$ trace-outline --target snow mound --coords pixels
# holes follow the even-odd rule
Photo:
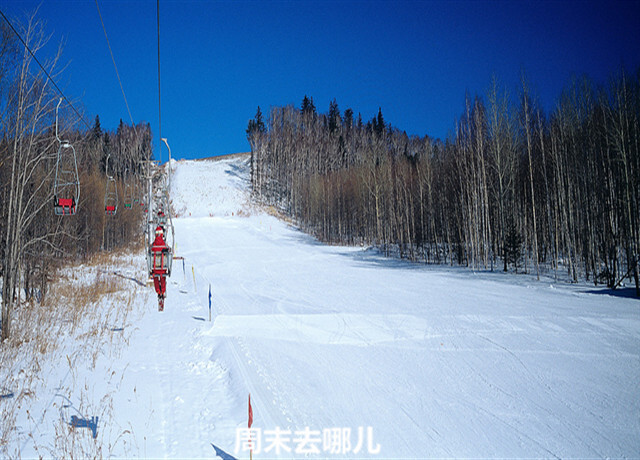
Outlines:
[[[176,217],[193,217],[228,216],[248,214],[249,210],[249,155],[238,155],[219,159],[195,160],[181,160],[172,164],[172,174],[170,195],[172,204]]]

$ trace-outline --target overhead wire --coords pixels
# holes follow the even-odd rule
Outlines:
[[[97,0],[95,0],[96,7],[98,12],[101,23],[107,43],[116,74],[126,106],[131,122],[137,137],[137,131],[126,96],[119,73],[113,53],[108,36],[104,22],[102,17],[100,8]]]
[[[53,78],[49,74],[48,72],[40,62],[28,45],[22,37],[14,27],[5,14],[0,9],[0,14],[23,45],[55,88],[68,105],[70,106],[81,121],[86,125],[89,130],[91,127],[84,118],[78,111],[72,103],[71,103],[60,89]]]
[[[157,58],[158,68],[158,95],[159,117],[159,147],[160,163],[162,163],[162,135],[161,112],[161,79],[160,56],[160,28],[159,5],[159,0],[157,0],[157,48],[158,54]]]

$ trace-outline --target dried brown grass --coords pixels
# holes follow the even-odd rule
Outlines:
[[[0,399],[0,458],[21,458],[21,446],[28,442],[40,456],[64,458],[100,458],[109,455],[113,446],[99,436],[94,440],[89,429],[73,429],[61,418],[56,425],[52,445],[43,445],[33,430],[45,419],[45,414],[32,414],[28,409],[38,395],[52,385],[46,381],[47,373],[43,370],[62,365],[68,366],[68,385],[58,390],[69,398],[79,399],[82,413],[98,414],[102,422],[112,416],[112,395],[108,394],[94,407],[90,405],[86,387],[82,388],[77,373],[79,369],[95,369],[99,358],[107,352],[110,358],[117,357],[123,346],[127,346],[130,335],[112,331],[114,327],[132,329],[130,319],[136,297],[145,289],[130,281],[114,274],[115,270],[125,267],[130,269],[132,260],[131,252],[121,251],[113,253],[99,253],[82,266],[69,266],[59,270],[43,302],[24,302],[17,306],[14,317],[12,338],[0,344],[0,395],[14,395]],[[144,267],[141,263],[136,278],[144,280]],[[60,410],[58,400],[47,411]],[[33,428],[25,430],[24,421]],[[131,434],[123,431],[118,438]]]

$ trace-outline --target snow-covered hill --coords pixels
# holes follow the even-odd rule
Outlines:
[[[249,167],[247,162],[239,159],[246,156],[235,155],[217,160],[188,161],[184,160],[172,162],[172,174],[171,197],[173,207],[178,217],[231,216],[249,212],[249,198],[248,191]]]
[[[98,439],[108,454],[145,457],[250,457],[245,448],[249,392],[253,407],[255,458],[288,457],[361,457],[384,458],[466,457],[635,457],[640,450],[640,301],[611,296],[589,286],[552,285],[525,277],[419,265],[383,258],[375,251],[346,247],[329,247],[248,205],[246,156],[228,159],[176,162],[171,191],[174,210],[182,217],[175,219],[178,259],[169,284],[164,313],[157,312],[154,296],[140,297],[127,345],[108,361],[115,378],[95,385],[93,407],[99,407],[101,391],[112,395],[111,416],[98,424]],[[104,379],[99,362],[96,369],[83,371],[81,382]],[[39,443],[56,435],[52,427],[39,424]],[[37,454],[28,441],[22,452],[26,456]],[[212,292],[212,318],[209,322],[208,288]]]

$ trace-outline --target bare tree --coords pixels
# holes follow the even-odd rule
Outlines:
[[[534,250],[534,261],[536,269],[536,276],[539,281],[539,253],[538,246],[537,223],[533,165],[533,138],[533,122],[531,114],[532,110],[528,85],[523,72],[521,79],[522,89],[521,102],[522,118],[521,122],[525,133],[526,147],[528,159],[529,171],[530,193],[533,232]]]
[[[415,260],[418,253],[426,261],[456,263],[476,268],[488,266],[501,256],[504,270],[524,257],[524,269],[532,257],[538,278],[545,266],[551,265],[556,274],[562,265],[573,282],[583,275],[597,282],[604,277],[611,288],[619,286],[627,277],[637,282],[640,223],[640,119],[640,71],[631,78],[623,74],[596,98],[588,79],[576,80],[561,94],[555,109],[548,117],[534,102],[523,73],[519,100],[513,104],[494,78],[487,95],[487,107],[481,97],[466,95],[462,114],[453,133],[444,141],[409,136],[385,122],[381,111],[366,124],[349,109],[341,117],[336,100],[331,101],[328,115],[317,114],[311,100],[305,97],[301,111],[291,106],[273,108],[260,137],[251,137],[254,193],[291,215],[303,229],[330,243],[356,242],[376,245],[385,251]]]
[[[32,225],[42,209],[51,205],[52,198],[51,191],[47,189],[48,181],[39,174],[42,165],[50,158],[52,151],[52,144],[47,145],[46,136],[43,142],[43,135],[51,125],[55,96],[49,83],[41,71],[32,74],[32,58],[28,51],[24,49],[14,79],[14,84],[6,105],[6,116],[3,120],[3,130],[8,139],[8,156],[11,165],[7,184],[8,194],[6,205],[4,210],[6,222],[4,241],[2,316],[2,340],[6,339],[10,336],[11,326],[11,316],[15,301],[19,301],[19,275],[25,252],[29,247],[41,242],[45,242],[55,233],[56,229],[41,228],[38,232],[27,234],[26,230]],[[23,35],[28,46],[35,52],[45,46],[47,39],[42,25],[32,15],[23,31]],[[51,74],[60,56],[61,47],[55,57],[48,66]]]

